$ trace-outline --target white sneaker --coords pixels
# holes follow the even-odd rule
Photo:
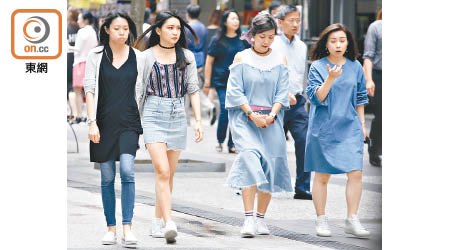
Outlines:
[[[270,231],[267,226],[263,219],[256,218],[256,234],[259,235],[270,235]]]
[[[324,215],[320,216],[318,216],[315,223],[316,223],[316,235],[318,236],[325,237],[329,237],[331,236],[331,232],[328,225],[327,217]]]
[[[246,217],[242,228],[240,232],[241,233],[241,237],[246,238],[251,238],[255,236],[256,230],[255,221],[254,217],[247,216],[249,217]]]
[[[116,238],[116,234],[114,232],[108,231],[101,240],[103,245],[111,245],[116,244],[117,240]]]
[[[164,238],[163,230],[164,226],[164,220],[159,218],[154,218],[152,221],[152,223],[150,235],[154,238]]]
[[[122,238],[122,245],[126,247],[136,247],[137,245],[137,239],[131,231],[127,233],[126,233],[125,237]]]
[[[164,236],[166,240],[167,243],[172,243],[176,242],[176,239],[175,239],[178,233],[177,231],[177,227],[174,221],[168,221],[165,226],[164,231]]]
[[[345,224],[345,230],[344,228],[345,233],[354,235],[355,236],[359,238],[366,238],[370,236],[370,232],[363,227],[360,222],[357,216],[356,215],[352,215],[351,217],[346,219]]]

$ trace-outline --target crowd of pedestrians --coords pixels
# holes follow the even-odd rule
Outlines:
[[[187,109],[192,108],[195,123],[193,127],[197,144],[203,140],[202,110],[207,113],[214,125],[216,110],[212,101],[216,93],[220,103],[215,151],[222,153],[226,137],[228,152],[237,155],[225,182],[232,188],[241,190],[245,220],[240,232],[242,237],[271,234],[264,220],[273,192],[295,192],[294,199],[312,200],[316,211],[316,235],[329,238],[332,234],[328,224],[325,209],[327,198],[327,184],[332,174],[346,174],[348,179],[346,190],[347,213],[344,232],[360,238],[368,238],[371,233],[360,224],[358,213],[362,190],[362,170],[364,142],[369,142],[370,163],[376,166],[381,166],[381,19],[370,26],[363,57],[364,67],[358,61],[359,52],[352,33],[344,24],[332,24],[325,28],[308,55],[307,45],[298,37],[301,20],[300,13],[296,7],[273,1],[269,12],[263,11],[253,18],[248,32],[241,34],[241,18],[235,10],[212,10],[207,27],[198,20],[201,9],[195,5],[188,5],[186,20],[171,11],[160,11],[150,24],[146,21],[143,34],[137,37],[135,24],[126,13],[114,11],[104,17],[99,27],[91,12],[80,12],[73,7],[68,10],[68,40],[72,61],[68,61],[68,71],[72,72],[68,95],[75,123],[82,121],[82,88],[86,99],[86,121],[89,126],[90,161],[100,163],[101,193],[107,229],[101,244],[116,244],[115,194],[114,187],[116,160],[120,162],[122,217],[122,244],[127,247],[136,247],[138,241],[131,230],[135,195],[134,161],[139,145],[139,136],[143,135],[145,145],[155,169],[155,183],[156,203],[150,230],[151,237],[164,238],[169,243],[174,243],[179,232],[172,216],[171,196],[174,176],[181,151],[186,150],[187,130]],[[295,142],[296,172],[295,185],[292,185],[287,160],[285,129],[290,132]],[[368,96],[375,96],[376,113],[369,136],[365,126],[364,107],[368,102]],[[315,172],[312,193],[310,187],[311,172]],[[308,99],[310,103],[309,113],[304,107]],[[308,69],[308,58],[314,62]]]

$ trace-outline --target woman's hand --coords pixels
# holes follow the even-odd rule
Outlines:
[[[339,77],[341,75],[342,71],[342,66],[340,66],[336,65],[332,68],[331,69],[329,64],[327,64],[327,68],[329,75],[328,77],[335,79]]]
[[[100,133],[97,125],[96,122],[91,122],[89,126],[89,135],[88,133],[89,140],[90,140],[94,143],[99,143],[100,141]]]
[[[290,106],[296,105],[297,103],[297,101],[295,95],[294,95],[290,93],[289,94],[289,102]]]
[[[255,124],[258,128],[266,128],[267,126],[267,122],[265,118],[266,117],[260,114],[258,114],[254,112],[250,115],[250,118]]]
[[[363,132],[363,136],[364,136],[363,140],[366,140],[364,139],[368,137],[368,133],[367,132],[364,123],[362,126]]]
[[[202,126],[201,120],[197,121],[196,119],[194,127],[195,135],[195,142],[197,143],[202,141],[203,139],[204,132]]]
[[[265,115],[265,118],[267,125],[268,128],[272,123],[273,121],[274,123],[274,118],[273,117],[269,115]]]

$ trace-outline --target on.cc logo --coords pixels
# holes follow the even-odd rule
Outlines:
[[[11,16],[11,54],[17,59],[56,59],[62,54],[62,17],[60,11],[53,9],[16,9]]]

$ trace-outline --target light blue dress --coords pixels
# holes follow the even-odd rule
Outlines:
[[[225,106],[229,112],[230,128],[236,148],[239,153],[233,164],[226,181],[228,185],[234,188],[245,188],[257,185],[258,190],[269,193],[281,192],[283,191],[292,192],[291,179],[287,163],[286,144],[283,127],[284,109],[289,108],[288,85],[288,69],[283,63],[282,56],[273,52],[265,58],[256,54],[250,49],[240,52],[244,62],[230,66],[230,75],[228,80]],[[283,105],[277,116],[275,123],[266,128],[258,128],[253,121],[248,121],[247,116],[239,106],[246,103],[252,106],[272,107],[275,101]]]
[[[306,140],[305,159],[305,171],[313,171],[322,173],[335,174],[346,173],[355,170],[362,170],[363,160],[364,137],[361,122],[356,110],[356,105],[367,104],[368,100],[365,80],[362,66],[357,60],[353,61],[347,58],[346,62],[343,66],[342,73],[334,82],[325,100],[321,103],[316,94],[317,89],[322,85],[328,75],[327,65],[335,66],[325,57],[312,63],[309,73],[309,82],[306,92],[311,104],[308,129]]]

